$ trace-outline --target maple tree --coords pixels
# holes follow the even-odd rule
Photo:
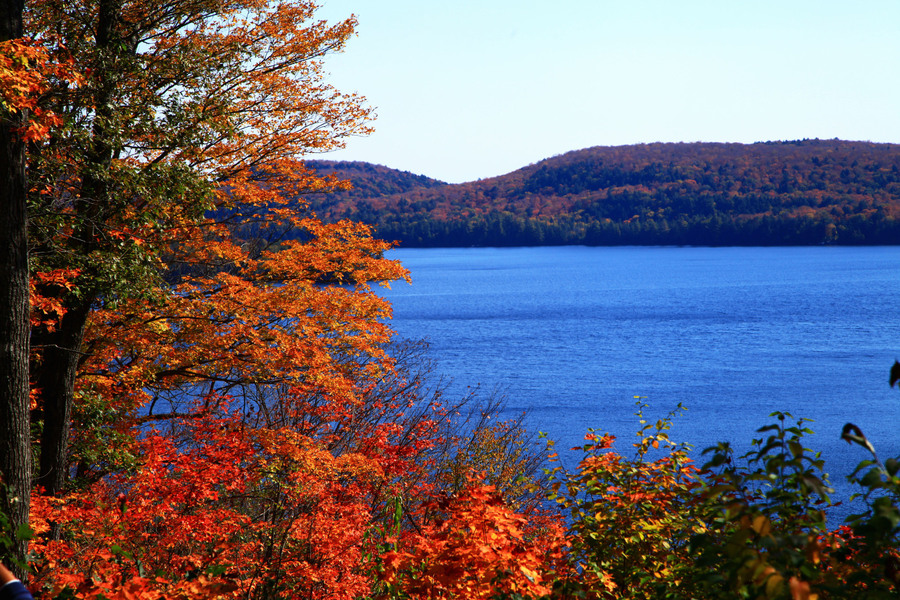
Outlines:
[[[898,544],[900,461],[893,458],[881,464],[870,441],[851,423],[845,429],[843,438],[867,449],[873,459],[862,461],[853,477],[865,502],[864,511],[849,517],[846,524],[830,529],[825,524],[829,490],[822,457],[805,447],[805,436],[812,433],[802,418],[790,425],[788,413],[772,413],[777,421],[758,430],[762,435],[744,457],[735,457],[729,444],[722,443],[705,451],[711,458],[700,470],[693,466],[681,446],[668,439],[671,416],[654,424],[643,423],[633,457],[625,458],[612,450],[613,437],[589,432],[578,471],[569,475],[556,466],[550,496],[571,515],[571,526],[566,538],[572,546],[566,557],[580,568],[579,576],[556,588],[562,597],[661,598],[704,598],[743,597],[765,599],[885,598],[895,596],[900,579]]]
[[[478,473],[482,483],[494,488],[508,506],[525,515],[538,511],[543,501],[544,468],[546,464],[546,452],[538,448],[538,443],[524,427],[524,414],[518,418],[501,420],[498,416],[504,406],[501,398],[488,398],[486,402],[473,403],[459,418],[448,423],[441,436],[442,443],[433,452],[434,486],[446,493],[458,494],[471,485],[472,473]]]
[[[337,184],[304,168],[295,158],[302,153],[332,148],[345,135],[364,132],[366,111],[355,97],[338,94],[321,81],[317,57],[339,48],[352,31],[353,19],[334,26],[310,22],[313,3],[210,2],[128,3],[102,1],[74,5],[49,2],[30,5],[25,25],[53,61],[69,61],[86,76],[78,81],[52,75],[33,108],[56,116],[51,128],[33,139],[29,156],[32,263],[32,375],[41,429],[39,483],[59,504],[42,498],[35,506],[39,584],[94,595],[118,588],[152,596],[169,587],[146,576],[142,565],[180,581],[189,565],[237,534],[256,539],[266,555],[240,561],[248,567],[237,576],[262,590],[285,575],[271,568],[272,552],[294,550],[308,562],[309,540],[299,536],[301,515],[273,518],[298,503],[319,507],[304,517],[320,548],[341,540],[336,513],[367,515],[360,502],[374,502],[371,490],[348,492],[343,485],[347,477],[382,482],[397,478],[406,459],[392,440],[405,431],[395,422],[369,421],[366,435],[348,435],[345,429],[363,409],[362,400],[394,371],[384,347],[389,339],[387,304],[368,290],[368,283],[404,277],[402,267],[381,257],[388,244],[373,240],[369,228],[348,222],[324,226],[312,217],[278,207],[299,190],[327,189]],[[245,205],[266,206],[270,214],[263,228],[291,228],[300,235],[291,241],[241,240],[231,225]],[[189,522],[185,510],[202,518],[211,535],[203,549],[159,538],[159,519]],[[237,460],[238,474],[212,452],[234,446],[228,434],[209,442],[209,427],[253,429],[252,460]],[[125,529],[124,510],[112,526],[103,510],[122,489],[133,499],[132,517],[145,524]],[[210,501],[204,506],[182,495],[186,460],[205,479],[198,494]],[[122,567],[122,551],[149,555],[133,572]],[[182,564],[154,558],[150,550],[177,547]],[[234,507],[234,479],[246,482],[240,492],[253,499]],[[273,488],[272,466],[291,464]],[[351,556],[356,540],[333,550],[334,556]],[[324,472],[308,474],[310,456],[322,463]],[[346,446],[350,439],[370,453],[368,458]],[[389,452],[399,452],[395,467],[385,470]],[[62,487],[76,464],[75,488]],[[407,407],[384,407],[393,418]],[[280,562],[303,570],[295,557]],[[306,574],[297,586],[322,578]],[[87,553],[97,561],[75,561]]]
[[[40,391],[42,431],[39,474],[47,493],[58,493],[66,478],[67,444],[77,371],[85,356],[84,335],[89,316],[96,303],[111,304],[150,293],[157,285],[165,253],[196,245],[199,238],[190,231],[200,226],[216,244],[227,245],[227,239],[203,215],[214,206],[239,202],[258,205],[280,201],[287,192],[333,186],[293,162],[300,154],[333,148],[343,136],[366,131],[366,111],[357,98],[340,94],[322,82],[319,56],[340,48],[354,27],[352,18],[333,26],[311,20],[315,6],[309,2],[123,2],[102,0],[79,3],[37,2],[29,6],[24,27],[54,57],[67,57],[85,77],[77,86],[60,80],[44,96],[44,105],[63,121],[29,156],[34,270],[74,274],[66,286],[37,280],[36,295],[55,300],[59,319],[50,326],[39,322],[34,331],[33,380]],[[219,257],[190,257],[220,266],[240,259],[239,252],[221,247]]]

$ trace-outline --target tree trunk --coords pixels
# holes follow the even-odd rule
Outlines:
[[[82,358],[82,347],[87,319],[97,293],[89,270],[83,270],[78,282],[81,288],[79,297],[63,292],[62,301],[66,311],[56,331],[40,329],[33,333],[32,340],[40,362],[32,367],[34,382],[40,392],[42,427],[39,467],[35,484],[42,486],[46,495],[57,496],[67,481],[69,463],[68,448],[70,424],[74,400],[74,389],[78,366]],[[108,138],[113,84],[105,80],[105,74],[101,71],[94,76],[105,84],[100,85],[94,102],[96,109],[92,130],[92,137],[81,175],[82,186],[73,203],[75,216],[74,252],[83,257],[90,255],[101,243],[103,226],[110,201],[108,179],[114,152]],[[105,52],[118,43],[113,34],[121,9],[121,0],[99,0],[96,33],[97,48]]]
[[[25,145],[17,130],[24,122],[25,114],[0,114],[0,473],[9,493],[3,495],[4,505],[0,509],[8,513],[14,533],[22,524],[27,524],[30,504],[31,471],[29,379],[29,283],[27,233]],[[22,37],[22,17],[24,5],[23,0],[0,0],[0,42]],[[24,562],[27,545],[24,541],[15,545],[16,558]],[[10,568],[21,577],[25,573],[14,563]]]
[[[34,365],[35,386],[40,390],[43,423],[39,467],[35,483],[43,487],[46,495],[55,496],[59,494],[68,478],[68,446],[71,415],[74,398],[74,384],[81,355],[81,347],[84,336],[86,320],[90,310],[90,304],[84,301],[80,305],[69,307],[55,332],[35,332],[32,340],[39,357],[39,364]]]

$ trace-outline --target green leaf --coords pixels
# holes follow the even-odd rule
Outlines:
[[[885,467],[889,475],[894,476],[900,471],[900,461],[894,458],[890,458],[885,461]]]
[[[20,524],[16,532],[16,536],[17,540],[31,540],[34,535],[34,531],[28,524],[24,523]]]
[[[872,469],[865,474],[862,478],[860,482],[861,485],[868,488],[874,488],[881,487],[882,481],[881,477],[881,473],[876,469]]]

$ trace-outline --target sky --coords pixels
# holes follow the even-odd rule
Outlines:
[[[355,14],[360,24],[343,52],[326,58],[327,79],[341,91],[361,93],[376,112],[375,134],[347,139],[347,147],[315,158],[366,161],[454,183],[498,176],[555,155],[587,147],[659,142],[749,142],[811,138],[900,142],[900,0],[366,0],[322,0],[317,16],[333,21]]]

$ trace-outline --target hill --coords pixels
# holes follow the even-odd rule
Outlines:
[[[805,140],[751,144],[707,143],[648,144],[589,148],[553,157],[502,176],[461,184],[447,184],[428,178],[365,163],[313,161],[309,165],[351,180],[355,190],[309,199],[314,210],[326,220],[351,218],[376,225],[378,237],[398,240],[405,246],[534,245],[584,244],[591,245],[645,244],[725,245],[900,244],[900,145],[832,140]]]
[[[324,175],[335,173],[342,179],[349,180],[354,184],[352,190],[332,194],[328,204],[334,204],[336,200],[375,198],[403,193],[419,189],[430,189],[448,185],[443,182],[428,177],[369,163],[356,161],[337,161],[309,160],[304,163]]]

